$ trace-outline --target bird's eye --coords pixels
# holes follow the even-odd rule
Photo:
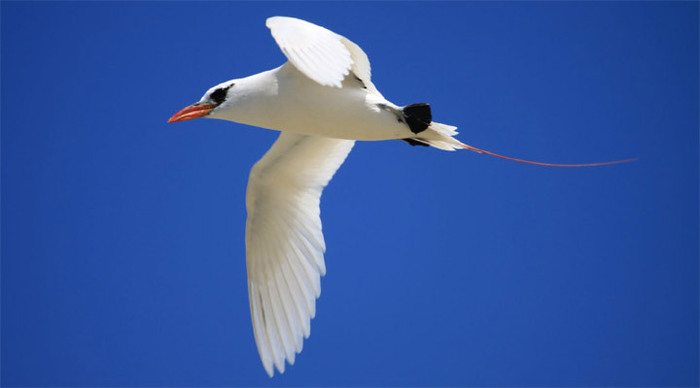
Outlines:
[[[234,85],[235,84],[231,84],[231,85],[224,87],[216,89],[210,96],[211,100],[215,102],[218,105],[224,102],[226,98],[227,92],[228,89]]]
[[[211,100],[215,102],[217,105],[222,103],[225,99],[226,97],[226,93],[227,89],[225,88],[217,88],[210,96]]]

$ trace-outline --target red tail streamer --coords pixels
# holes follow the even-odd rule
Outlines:
[[[484,154],[503,159],[527,164],[550,167],[589,167],[606,166],[627,163],[632,162],[637,160],[637,158],[600,162],[588,163],[575,163],[571,164],[563,163],[551,163],[527,160],[498,154],[490,151],[471,146],[472,145],[462,144],[463,148],[480,154]]]

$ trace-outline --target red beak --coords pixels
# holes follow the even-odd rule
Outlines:
[[[196,103],[182,109],[169,118],[168,123],[178,122],[183,121],[190,120],[203,117],[210,113],[216,106],[212,104],[208,103]]]

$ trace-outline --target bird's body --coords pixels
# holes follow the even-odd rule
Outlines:
[[[294,363],[296,353],[301,351],[304,339],[310,335],[310,321],[315,315],[315,301],[320,295],[320,278],[326,271],[324,259],[325,247],[320,218],[320,199],[322,191],[352,149],[356,140],[389,140],[402,139],[448,150],[459,148],[462,144],[454,139],[454,127],[433,123],[429,106],[424,104],[401,107],[386,100],[372,83],[370,65],[366,54],[353,42],[322,27],[295,18],[273,17],[266,20],[274,38],[289,60],[282,66],[247,77],[224,82],[209,89],[199,101],[175,114],[169,121],[180,121],[202,117],[221,119],[279,131],[280,136],[267,153],[251,170],[246,197],[246,256],[251,314],[256,344],[265,370],[272,377],[275,368],[284,373],[285,362]]]
[[[289,62],[281,67],[238,80],[233,80],[236,86],[228,93],[234,93],[237,97],[237,104],[230,109],[212,112],[209,117],[223,119],[264,128],[301,134],[352,140],[384,140],[410,138],[414,136],[406,124],[398,120],[401,108],[386,100],[375,90],[369,90],[360,80],[353,77],[346,77],[341,88],[323,86],[305,76]],[[225,82],[215,88],[225,86]]]
[[[247,77],[224,82],[209,89],[200,100],[176,113],[168,122],[182,121],[201,117],[216,118],[281,131],[279,138],[251,171],[247,190],[246,255],[250,307],[256,345],[266,372],[272,377],[275,366],[281,374],[285,369],[285,361],[292,364],[310,333],[310,321],[315,315],[315,301],[320,295],[320,277],[325,274],[325,244],[322,232],[319,205],[322,191],[350,152],[356,140],[404,140],[413,145],[423,145],[449,151],[463,149],[526,163],[550,166],[583,166],[587,164],[563,165],[528,161],[504,156],[464,144],[455,139],[455,127],[434,122],[429,105],[423,103],[399,106],[385,99],[372,82],[369,60],[361,48],[346,38],[322,27],[295,18],[271,17],[266,23],[289,62],[280,67]]]

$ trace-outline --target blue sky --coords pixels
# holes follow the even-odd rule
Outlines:
[[[693,2],[411,3],[83,3],[1,2],[2,243],[2,384],[7,386],[474,385],[690,386],[698,382],[698,4]],[[263,24],[271,15],[297,16],[330,28],[362,45],[372,61],[374,82],[386,97],[398,104],[430,101],[435,120],[459,126],[462,141],[497,152],[543,161],[582,162],[638,157],[637,163],[604,168],[555,169],[521,165],[466,152],[449,153],[395,142],[359,143],[324,193],[322,204],[328,270],[311,335],[295,365],[270,381],[264,372],[255,349],[249,315],[244,262],[244,197],[248,171],[274,141],[274,132],[212,119],[167,125],[167,118],[216,83],[279,66],[284,60]]]

